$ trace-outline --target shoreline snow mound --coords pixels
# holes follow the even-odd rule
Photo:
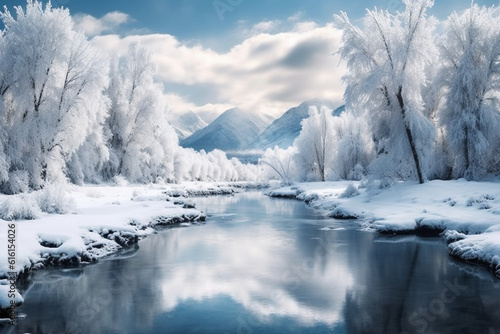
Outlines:
[[[363,183],[349,182],[345,181],[316,183],[300,183],[293,186],[276,189],[266,193],[272,197],[288,197],[304,201],[319,211],[325,216],[341,219],[359,217],[363,228],[372,229],[385,234],[398,234],[443,235],[449,242],[450,254],[467,261],[479,262],[490,266],[500,278],[500,221],[498,217],[500,210],[500,180],[485,182],[469,182],[464,180],[446,181],[436,180],[420,184],[413,182],[396,182],[389,187],[373,189]],[[356,196],[345,196],[350,193]]]
[[[73,199],[74,209],[71,214],[56,214],[57,210],[51,210],[53,213],[41,213],[36,220],[19,220],[14,222],[16,233],[16,272],[18,274],[50,265],[63,266],[76,266],[82,264],[95,262],[100,258],[108,256],[132,245],[142,238],[154,232],[154,226],[179,224],[181,223],[205,220],[206,214],[184,203],[167,202],[168,196],[161,192],[168,190],[168,186],[160,187],[138,186],[72,186],[67,189]],[[7,252],[0,252],[0,278],[8,277],[9,268]],[[20,200],[23,195],[5,196],[0,195],[0,201]],[[7,233],[0,233],[0,244],[7,244]],[[48,196],[46,204],[50,206],[52,196]],[[33,200],[31,206],[37,206]]]

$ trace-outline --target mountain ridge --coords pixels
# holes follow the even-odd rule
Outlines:
[[[237,107],[227,110],[206,127],[197,131],[190,136],[180,142],[181,146],[188,147],[198,150],[204,150],[208,152],[217,149],[224,151],[238,150],[243,149],[249,146],[267,126],[268,122],[264,116],[248,112]]]
[[[291,146],[300,133],[302,128],[301,122],[309,116],[309,108],[314,107],[320,108],[323,106],[329,108],[336,117],[345,110],[345,106],[338,107],[339,104],[332,101],[319,99],[312,99],[304,102],[297,106],[293,107],[288,110],[280,117],[271,122],[268,115],[262,115],[245,111],[239,108],[234,108],[227,110],[205,127],[193,133],[188,137],[181,140],[180,144],[184,147],[188,147],[198,150],[204,150],[208,152],[217,149],[227,152],[259,150],[261,151],[276,146],[283,148],[287,148]]]
[[[209,125],[209,124],[198,115],[192,111],[188,111],[188,112],[181,115],[177,115],[171,118],[171,124],[176,132],[180,141],[190,136],[194,133],[204,128]]]
[[[309,116],[309,109],[314,106],[318,108],[324,106],[332,110],[332,114],[339,115],[344,110],[343,106],[338,107],[338,103],[328,100],[314,99],[303,102],[299,106],[293,107],[284,113],[281,117],[277,119],[267,127],[252,144],[252,148],[265,150],[265,149],[277,146],[281,148],[287,148],[293,145],[294,140],[298,137],[302,128],[301,121]]]

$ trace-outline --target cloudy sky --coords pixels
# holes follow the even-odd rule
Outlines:
[[[341,79],[345,69],[334,54],[339,45],[340,33],[332,24],[333,14],[345,11],[353,19],[360,19],[365,13],[365,9],[376,7],[395,11],[403,8],[400,0],[351,1],[323,0],[150,0],[143,1],[121,0],[52,0],[53,5],[69,7],[78,28],[86,32],[97,44],[110,53],[124,53],[131,42],[137,41],[154,52],[154,59],[158,66],[158,79],[164,83],[166,97],[171,111],[177,113],[188,111],[219,113],[234,106],[277,116],[303,101],[315,98],[330,99],[342,104],[343,89]],[[470,6],[470,0],[438,0],[430,13],[444,20],[452,10],[462,10]],[[13,6],[26,4],[25,0],[4,0],[3,4],[11,10]],[[487,0],[475,0],[479,5],[495,5],[497,1]]]

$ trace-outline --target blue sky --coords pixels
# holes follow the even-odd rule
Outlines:
[[[149,0],[143,1],[129,0],[53,0],[52,5],[68,7],[72,14],[83,13],[99,18],[110,12],[119,11],[130,15],[132,20],[121,26],[118,32],[123,34],[132,33],[162,33],[174,35],[180,40],[201,42],[216,48],[230,47],[237,40],[231,33],[243,20],[248,24],[254,24],[259,22],[279,19],[283,20],[300,12],[303,20],[312,20],[320,24],[331,22],[333,14],[344,11],[353,19],[362,17],[365,13],[366,8],[376,7],[394,11],[402,8],[402,2],[398,0],[376,0],[372,1],[362,0],[347,1],[331,0],[183,0]],[[470,6],[470,0],[437,0],[431,13],[439,18],[443,19],[453,10],[462,10]],[[24,5],[26,0],[4,0],[2,3],[10,8],[17,5]],[[498,1],[484,0],[474,1],[481,5],[495,5]]]
[[[221,113],[227,108],[236,106],[276,115],[306,99],[325,98],[342,102],[342,84],[340,78],[344,70],[336,57],[330,56],[337,50],[340,36],[331,23],[333,14],[345,11],[353,20],[361,18],[365,13],[365,9],[375,7],[395,11],[403,8],[401,0],[354,1],[322,0],[150,0],[143,1],[119,0],[53,0],[54,7],[62,5],[69,8],[75,19],[77,29],[83,30],[103,48],[111,53],[123,54],[131,42],[138,41],[153,51],[159,70],[158,78],[164,83],[167,99],[172,111],[178,113],[192,110],[202,113]],[[470,0],[437,0],[430,13],[443,20],[454,10],[460,11],[470,6]],[[12,10],[13,6],[26,4],[24,0],[4,0],[3,4]],[[495,5],[497,1],[485,0],[476,0],[479,5]]]

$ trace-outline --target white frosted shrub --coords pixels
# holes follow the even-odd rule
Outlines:
[[[41,212],[36,202],[31,195],[25,195],[19,196],[13,195],[15,196],[8,196],[0,205],[0,218],[4,220],[10,221],[17,220],[31,220],[39,218]]]
[[[61,185],[54,184],[50,184],[43,189],[34,194],[36,198],[38,205],[41,211],[47,213],[51,213],[64,214],[68,212],[74,204],[71,198],[67,197],[66,193],[64,189]]]

